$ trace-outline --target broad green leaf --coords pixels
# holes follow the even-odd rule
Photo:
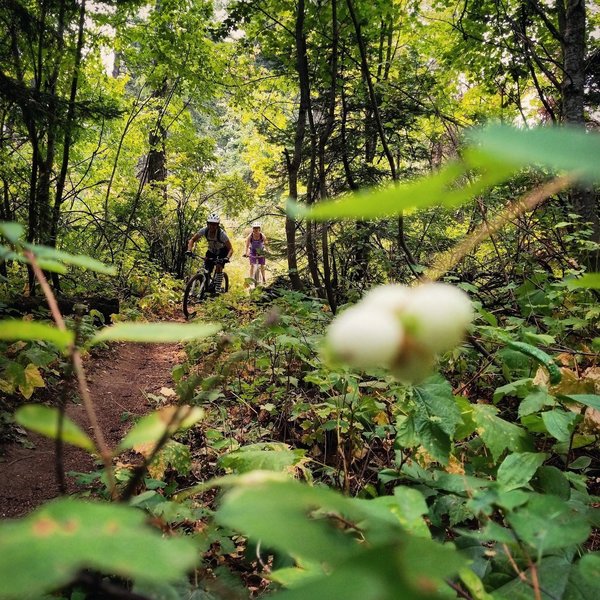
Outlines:
[[[55,261],[59,263],[65,263],[104,274],[113,275],[116,273],[115,267],[107,265],[91,257],[83,255],[74,255],[58,249],[46,246],[38,245],[32,245],[28,247],[35,254],[38,261]]]
[[[358,192],[333,201],[320,203],[309,208],[292,202],[288,203],[288,213],[295,217],[313,220],[344,219],[370,219],[387,217],[399,214],[407,210],[439,205],[446,206],[457,206],[467,201],[488,188],[505,180],[515,169],[512,161],[497,160],[488,153],[472,149],[464,154],[464,162],[454,162],[447,165],[438,172],[407,183],[389,185],[383,188]],[[478,176],[466,177],[474,167],[482,168],[482,173]]]
[[[43,405],[33,404],[20,407],[15,413],[15,420],[24,427],[53,439],[58,437],[60,413],[55,407],[48,407]],[[84,449],[92,453],[96,453],[97,451],[93,441],[78,425],[65,415],[62,424],[61,437],[64,442],[71,444]]]
[[[597,600],[600,596],[600,554],[597,552],[583,556],[579,562],[574,564],[569,579],[565,593],[563,597],[566,600]]]
[[[55,327],[39,322],[12,319],[0,321],[0,340],[41,340],[50,342],[62,349],[64,349],[74,342],[74,332],[67,330],[61,330]]]
[[[414,399],[416,406],[416,411],[414,417],[414,424],[415,432],[419,441],[432,456],[435,460],[447,465],[449,456],[452,437],[458,425],[462,420],[460,411],[455,401],[450,384],[440,377],[434,377],[414,388]]]
[[[481,438],[492,454],[494,461],[499,459],[503,451],[507,449],[516,452],[529,451],[532,447],[531,439],[525,431],[520,427],[497,417],[498,409],[492,406],[483,404],[473,404],[474,415],[474,419],[477,424],[477,431]]]
[[[38,266],[45,271],[54,272],[60,274],[66,274],[68,270],[66,266],[59,262],[50,259],[46,259],[40,258],[37,262]]]
[[[534,484],[537,489],[544,492],[561,498],[564,500],[569,500],[571,494],[571,490],[569,482],[561,470],[553,466],[541,466],[536,473],[536,479]]]
[[[204,417],[204,412],[201,408],[183,405],[179,406],[168,406],[158,411],[144,417],[137,422],[120,443],[116,451],[119,452],[144,444],[156,443],[167,434],[170,436],[179,430],[189,429],[191,427]]]
[[[584,405],[595,409],[600,411],[600,395],[592,394],[572,394],[565,397],[569,399],[577,402]]]
[[[551,495],[533,495],[528,503],[514,512],[507,515],[507,519],[519,538],[537,550],[537,555],[582,543],[588,538],[591,528],[584,516],[570,508],[568,504],[559,498]]]
[[[522,130],[506,126],[492,125],[471,134],[471,139],[480,144],[488,152],[493,154],[496,159],[517,162],[523,167],[535,164],[554,170],[570,172],[592,182],[600,182],[600,171],[598,167],[597,157],[600,156],[600,135],[569,127],[539,127],[526,130]]]
[[[266,479],[259,470],[243,476],[238,480],[242,483],[227,492],[216,515],[217,521],[256,540],[260,539],[264,545],[309,561],[324,561],[330,564],[339,563],[360,551],[359,541],[351,535],[344,534],[336,525],[336,521],[309,515],[318,508],[328,513],[339,513],[350,509],[351,501],[328,489],[309,487],[293,480],[278,481],[273,479],[274,474],[270,473],[270,479]]]
[[[549,433],[560,442],[568,442],[578,419],[580,418],[578,414],[573,412],[556,409],[554,410],[545,412],[541,415],[545,426]]]
[[[186,475],[190,472],[191,466],[191,458],[190,449],[188,445],[177,442],[173,440],[169,440],[153,458],[151,462],[148,466],[148,471],[151,477],[156,480],[162,480],[166,471],[169,466],[180,475]],[[155,442],[147,442],[140,444],[136,444],[133,449],[147,458],[151,456],[155,448]]]
[[[514,453],[507,456],[498,469],[497,476],[497,480],[504,490],[510,490],[515,489],[525,485],[529,482],[537,470],[543,463],[547,456],[542,453],[532,453],[524,452],[522,453]]]
[[[567,281],[567,287],[570,289],[582,288],[591,289],[600,289],[600,273],[586,273],[581,277],[577,279],[571,279]]]
[[[462,440],[472,435],[476,431],[477,425],[473,419],[473,408],[467,397],[462,396],[455,397],[455,401],[459,409],[461,416],[461,422],[458,424],[453,436],[457,440]]]
[[[571,562],[563,556],[549,556],[536,564],[537,576],[540,586],[544,591],[541,596],[542,600],[560,599],[558,598],[576,600],[570,596],[563,595],[565,591],[572,568]],[[493,591],[493,600],[530,600],[534,597],[531,585],[532,577],[531,568],[524,571],[527,582],[522,581],[519,577],[515,577],[513,580]],[[586,600],[594,600],[590,598]]]
[[[532,414],[536,413],[546,406],[552,406],[556,404],[555,399],[545,390],[541,389],[532,392],[526,396],[519,406],[518,413],[519,417],[523,417]]]
[[[69,583],[81,569],[89,569],[126,578],[154,582],[173,581],[182,577],[196,563],[198,556],[194,543],[190,540],[172,537],[164,538],[161,533],[147,526],[145,514],[138,509],[119,504],[109,504],[60,498],[47,504],[24,519],[0,523],[0,576],[3,598],[39,597]]]
[[[23,371],[23,382],[19,385],[19,389],[25,398],[29,399],[32,395],[35,389],[45,387],[45,383],[37,366],[30,362]]]
[[[92,344],[107,341],[119,341],[142,342],[180,342],[209,337],[214,335],[221,329],[221,325],[210,323],[143,323],[123,322],[101,329],[91,340]]]
[[[595,582],[600,592],[600,553],[588,554],[582,557],[579,563],[579,569],[581,574],[588,582],[593,583]]]
[[[292,449],[286,444],[252,444],[241,448],[237,450],[221,456],[218,461],[220,467],[231,470],[240,474],[255,470],[262,470],[284,472],[291,472],[293,468],[304,460],[306,452],[301,449]]]
[[[278,569],[269,573],[268,578],[270,581],[274,581],[286,588],[296,588],[307,583],[310,579],[317,577],[322,577],[323,573],[321,566],[317,563],[308,563],[305,561],[302,566],[292,567],[286,567]]]
[[[454,549],[420,538],[409,537],[405,541],[363,549],[361,553],[341,565],[329,575],[318,578],[313,578],[303,585],[274,596],[277,600],[329,600],[341,598],[345,600],[422,600],[439,597],[435,592],[446,588],[445,579],[453,576],[466,566],[466,560]]]
[[[0,221],[0,234],[4,236],[8,241],[12,243],[16,243],[22,238],[24,234],[24,230],[23,226],[16,222]]]
[[[369,500],[357,499],[355,502],[368,513],[373,516],[377,515],[380,519],[389,520],[393,523],[398,523],[407,532],[420,537],[431,538],[431,534],[423,518],[429,510],[423,496],[418,490],[403,486],[399,486],[394,489],[393,496],[386,495]]]

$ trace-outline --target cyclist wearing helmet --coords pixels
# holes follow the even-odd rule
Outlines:
[[[215,213],[211,213],[207,219],[207,225],[199,230],[188,242],[187,254],[191,254],[197,241],[204,237],[207,241],[208,247],[205,257],[206,265],[210,272],[215,266],[215,288],[214,292],[220,292],[223,277],[222,273],[223,269],[223,264],[215,264],[215,259],[225,259],[229,260],[233,253],[232,245],[227,235],[220,226],[220,217]]]
[[[266,283],[265,266],[266,260],[264,254],[265,248],[268,244],[266,237],[261,230],[261,224],[257,222],[252,224],[252,232],[246,240],[246,246],[244,256],[248,256],[250,261],[250,278],[253,278],[254,270],[260,268],[263,283]]]

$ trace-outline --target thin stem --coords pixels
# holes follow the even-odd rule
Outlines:
[[[80,394],[100,452],[108,478],[109,489],[111,497],[115,496],[116,485],[112,467],[112,454],[106,442],[95,411],[93,402],[87,386],[85,371],[79,350],[74,344],[68,348],[73,367],[78,383]],[[29,250],[25,250],[24,254],[28,260],[44,294],[54,320],[59,330],[67,331],[67,329],[54,294],[51,289],[45,276],[38,264],[34,254]]]

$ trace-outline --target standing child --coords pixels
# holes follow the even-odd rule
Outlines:
[[[265,283],[266,279],[265,269],[266,259],[264,255],[265,249],[268,245],[266,237],[262,232],[260,223],[255,222],[252,226],[252,232],[246,240],[246,247],[244,256],[248,256],[250,263],[250,279],[254,278],[255,270],[260,267],[260,271],[262,278],[262,282]]]

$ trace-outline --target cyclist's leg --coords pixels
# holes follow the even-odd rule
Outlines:
[[[208,272],[207,277],[208,281],[207,282],[207,291],[211,292],[213,291],[211,282],[213,270],[215,269],[215,260],[217,256],[213,251],[207,250],[205,257],[205,267]]]
[[[266,260],[264,256],[262,256],[258,258],[257,270],[258,269],[260,269],[260,273],[262,276],[262,282],[266,284],[265,268]]]
[[[215,279],[214,277],[215,284],[215,292],[217,293],[221,292],[222,288],[223,274],[224,264],[215,264]],[[220,259],[226,258],[228,253],[228,248],[221,248],[217,253],[217,257]]]

